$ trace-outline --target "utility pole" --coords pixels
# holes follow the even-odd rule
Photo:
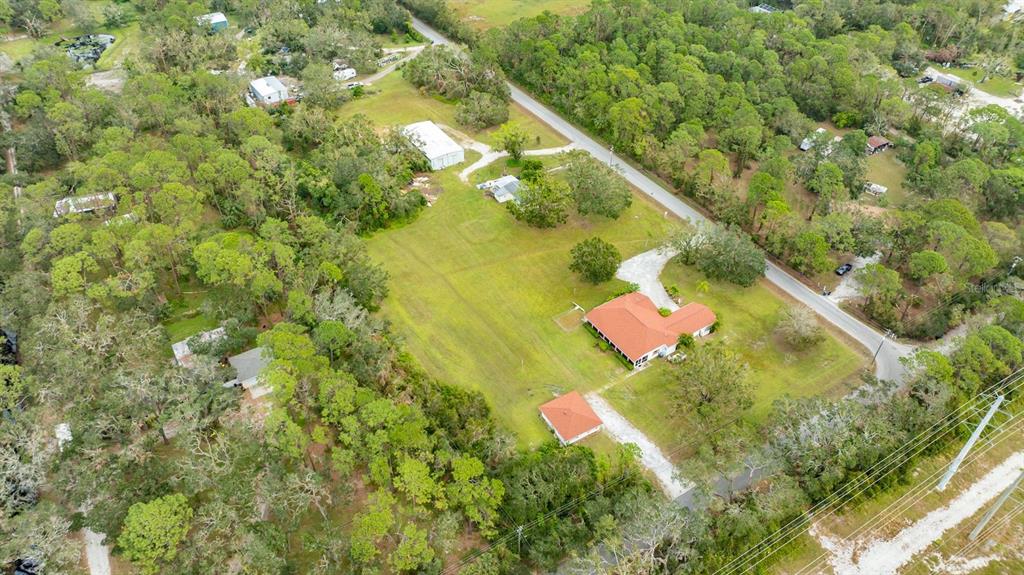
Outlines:
[[[939,492],[944,490],[970,450],[979,438],[982,432],[987,426],[989,422],[996,412],[1006,396],[1000,395],[995,400],[977,427],[950,466],[936,488]]]
[[[973,541],[977,539],[981,532],[990,520],[1006,501],[1012,493],[1024,480],[1024,469],[1015,481],[1004,490],[982,518],[979,523],[969,535],[969,540]]]
[[[873,355],[871,365],[874,366],[876,362],[877,356],[882,348],[887,339],[893,336],[894,334],[891,330],[887,330],[885,333],[876,350]]]

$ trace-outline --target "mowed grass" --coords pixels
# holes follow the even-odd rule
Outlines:
[[[344,104],[339,111],[340,117],[349,117],[359,114],[363,114],[380,126],[404,125],[425,120],[430,120],[461,130],[471,137],[493,146],[491,135],[496,128],[479,131],[464,129],[455,120],[455,104],[423,94],[414,86],[403,78],[401,70],[396,70],[367,88],[367,94]],[[531,136],[527,145],[528,149],[559,147],[569,142],[548,126],[516,104],[510,104],[510,120],[519,122]]]
[[[887,150],[867,157],[865,164],[866,168],[865,177],[867,181],[879,184],[888,188],[886,195],[889,205],[901,205],[906,199],[908,193],[904,186],[904,182],[907,172],[906,166],[897,159],[895,150]]]
[[[500,421],[517,434],[522,447],[534,446],[552,437],[538,415],[537,407],[557,394],[575,390],[586,393],[625,376],[626,370],[611,354],[598,351],[595,339],[579,326],[566,331],[555,321],[576,304],[590,310],[624,287],[618,279],[595,287],[580,281],[568,269],[571,247],[582,240],[596,235],[615,244],[625,258],[658,246],[677,224],[639,197],[619,220],[575,219],[554,230],[538,230],[515,221],[506,209],[454,176],[457,167],[433,176],[444,190],[437,202],[411,224],[376,234],[368,240],[369,253],[390,272],[390,292],[382,311],[405,341],[405,346],[433,376],[447,382],[484,392]]]
[[[590,0],[449,0],[449,4],[460,18],[476,29],[481,30],[503,26],[522,18],[529,18],[547,11],[562,15],[577,14],[586,10],[590,4]]]
[[[86,3],[92,10],[98,24],[96,30],[90,33],[103,34],[113,34],[116,38],[115,43],[103,53],[96,67],[99,70],[105,70],[122,61],[125,55],[141,44],[141,34],[137,21],[121,28],[110,28],[103,25],[104,20],[103,11],[106,6],[113,3],[109,0],[91,0]],[[48,26],[46,34],[39,38],[26,37],[15,40],[0,42],[0,51],[6,54],[15,63],[30,55],[36,47],[52,46],[63,38],[69,39],[86,33],[77,28],[70,18],[62,18]],[[133,10],[129,3],[123,3],[119,6],[131,15]],[[19,27],[8,31],[13,35],[22,35],[25,31]]]
[[[762,424],[771,412],[772,402],[783,396],[803,397],[819,395],[840,395],[854,386],[859,371],[868,361],[863,353],[829,334],[816,348],[796,353],[773,333],[779,315],[789,304],[762,282],[748,288],[707,280],[697,269],[670,262],[662,274],[663,284],[677,286],[684,301],[699,301],[714,310],[722,326],[708,340],[722,340],[750,367],[749,378],[754,387],[753,394],[754,405],[744,420],[754,426]],[[700,438],[694,436],[687,422],[687,413],[674,407],[675,387],[668,362],[660,361],[603,393],[626,418],[647,434],[674,460],[680,461],[692,454]],[[708,281],[709,290],[703,294],[698,288],[702,281]]]

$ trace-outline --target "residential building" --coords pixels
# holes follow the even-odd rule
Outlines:
[[[518,192],[521,182],[517,177],[510,175],[506,175],[496,179],[487,181],[477,185],[478,189],[485,190],[489,192],[498,203],[502,204],[511,201],[518,202]]]
[[[263,106],[273,106],[290,101],[288,88],[277,78],[273,76],[268,76],[252,80],[249,85],[249,93],[255,104]]]
[[[595,329],[599,335],[620,353],[635,367],[642,367],[653,358],[666,356],[675,352],[680,336],[686,334],[696,338],[710,334],[716,321],[715,313],[703,304],[691,302],[664,316],[648,297],[638,292],[632,292],[618,297],[593,309],[585,316],[584,321]]]
[[[431,121],[423,121],[405,126],[402,132],[424,155],[428,160],[432,170],[437,171],[464,161],[464,149],[435,124]]]
[[[227,28],[228,26],[228,21],[225,15],[220,12],[213,12],[196,17],[197,23],[201,26],[207,26],[212,32],[218,32]]]
[[[864,189],[867,193],[877,196],[883,195],[888,192],[888,188],[882,185],[875,183],[869,182],[865,184]]]
[[[209,343],[220,339],[226,336],[225,328],[221,327],[212,330],[203,332],[187,339],[172,344],[172,351],[178,364],[189,369],[193,364],[193,352],[189,346],[189,341],[194,339],[204,343]]]
[[[348,80],[357,77],[357,72],[354,68],[348,67],[337,67],[333,72],[333,77],[335,80],[342,81]]]
[[[802,151],[807,151],[811,149],[814,145],[813,136],[808,136],[801,141],[799,148]],[[823,128],[818,128],[815,130],[815,134],[819,134],[827,131]]]
[[[67,197],[57,201],[54,208],[53,217],[57,218],[71,214],[75,214],[88,213],[105,209],[116,207],[117,203],[117,199],[114,193],[110,192],[102,193],[76,197]]]
[[[260,378],[261,372],[272,362],[264,347],[257,347],[228,358],[228,362],[236,372],[236,378],[226,383],[227,386],[241,387],[249,391],[252,398],[256,399],[271,392],[273,390],[261,382]]]
[[[870,155],[892,147],[892,142],[885,138],[884,137],[875,135],[868,138],[867,145],[867,153]]]
[[[571,391],[544,404],[539,407],[541,417],[552,430],[562,445],[569,445],[597,432],[601,429],[603,423],[583,397],[576,391]]]

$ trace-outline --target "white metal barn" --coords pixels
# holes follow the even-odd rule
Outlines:
[[[430,163],[431,169],[437,171],[464,161],[464,150],[435,124],[431,121],[423,121],[406,126],[402,132],[426,157]]]
[[[280,80],[273,76],[268,76],[256,79],[250,82],[249,88],[251,96],[258,104],[265,105],[275,105],[289,100],[289,93],[287,88]]]

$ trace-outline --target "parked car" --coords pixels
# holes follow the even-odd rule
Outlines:
[[[851,271],[853,268],[852,264],[848,263],[844,263],[835,269],[835,275],[842,276]]]
[[[924,75],[926,76],[921,77],[918,81],[919,84],[923,84],[930,83],[934,81],[934,79],[930,76]]]

